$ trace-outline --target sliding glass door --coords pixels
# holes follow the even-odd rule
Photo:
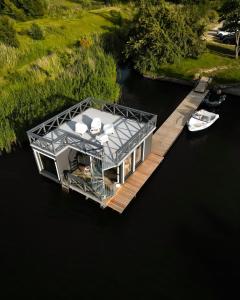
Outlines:
[[[135,169],[140,165],[142,161],[143,151],[143,144],[142,144],[138,146],[135,152]]]
[[[132,174],[133,170],[133,154],[131,154],[125,159],[124,166],[124,174],[125,180]]]

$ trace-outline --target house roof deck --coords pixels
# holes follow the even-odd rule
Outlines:
[[[156,116],[152,114],[129,108],[116,104],[104,104],[99,109],[99,104],[91,99],[87,99],[59,114],[29,131],[28,134],[31,144],[44,150],[53,153],[56,157],[60,151],[67,146],[79,149],[81,151],[99,158],[103,160],[105,168],[111,167],[118,164],[143,138],[156,128]],[[91,135],[89,131],[81,136],[75,132],[75,124],[78,122],[85,123],[90,130],[92,120],[97,117],[101,119],[102,125],[111,123],[114,127],[114,133],[108,136],[109,141],[102,145],[96,140],[96,136]],[[102,135],[103,129],[100,133]]]

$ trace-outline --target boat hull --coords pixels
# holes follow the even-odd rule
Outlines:
[[[201,122],[203,121],[196,120],[193,118],[191,118],[187,124],[188,128],[189,131],[194,132],[201,131],[206,129],[213,125],[219,118],[219,115],[217,114],[215,114],[214,118],[209,122],[205,123],[207,122]]]

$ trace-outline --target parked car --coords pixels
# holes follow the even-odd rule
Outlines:
[[[220,29],[217,33],[218,38],[222,40],[223,38],[228,36],[229,35],[233,34],[233,32],[224,31],[220,31]]]
[[[234,34],[230,34],[226,36],[222,39],[222,42],[226,44],[230,44],[234,45],[236,41],[235,39],[235,35]]]

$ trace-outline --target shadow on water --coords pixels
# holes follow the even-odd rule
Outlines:
[[[238,244],[240,224],[239,182],[240,174],[240,137],[239,113],[240,103],[238,98],[231,98],[219,108],[220,119],[207,131],[195,134],[184,131],[162,164],[153,175],[124,214],[120,216],[109,209],[103,210],[92,201],[87,201],[77,193],[64,194],[59,186],[38,175],[30,147],[26,146],[11,154],[0,157],[0,180],[1,184],[0,213],[1,238],[0,243],[1,270],[4,275],[4,291],[10,297],[24,295],[26,299],[39,299],[46,298],[59,299],[99,299],[103,296],[108,299],[228,299],[238,291],[239,263],[239,248]],[[158,124],[162,123],[189,91],[189,88],[175,84],[145,79],[133,73],[124,81],[122,93],[122,104],[159,114]]]

